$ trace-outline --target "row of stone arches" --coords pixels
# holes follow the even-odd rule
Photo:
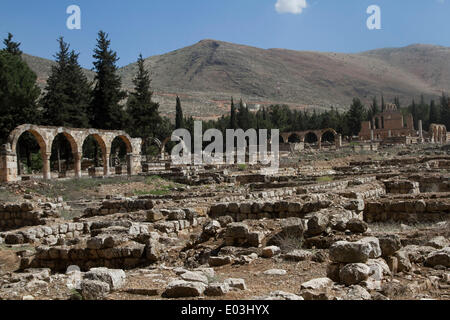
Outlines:
[[[26,124],[18,127],[10,133],[7,142],[2,151],[2,162],[0,170],[3,181],[13,181],[19,179],[21,173],[17,157],[19,141],[25,133],[31,134],[37,142],[42,160],[42,172],[45,179],[52,179],[51,172],[50,160],[55,141],[65,141],[69,147],[73,163],[73,168],[75,177],[82,177],[82,168],[81,163],[83,156],[83,148],[87,142],[95,143],[100,152],[103,165],[103,175],[107,176],[111,174],[110,166],[111,160],[111,153],[115,145],[121,144],[121,148],[126,157],[127,174],[137,174],[140,167],[141,139],[133,139],[125,131],[114,131],[91,129],[78,129],[61,127],[39,126]]]
[[[280,134],[280,143],[310,143],[310,144],[314,143],[318,144],[320,150],[322,146],[322,143],[326,141],[329,142],[334,142],[337,148],[340,148],[342,143],[342,136],[335,131],[335,130],[331,128],[319,130],[313,130],[294,132],[288,132]]]
[[[445,125],[437,124],[431,124],[429,129],[429,133],[431,141],[431,142],[436,143],[445,143],[447,140],[447,130]]]

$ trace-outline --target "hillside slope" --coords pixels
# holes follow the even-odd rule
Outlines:
[[[144,63],[151,69],[156,100],[161,103],[161,111],[166,114],[173,114],[175,110],[175,95],[180,95],[185,113],[204,118],[214,117],[228,112],[230,97],[241,98],[250,103],[258,104],[285,103],[295,108],[314,107],[347,107],[351,102],[352,98],[358,96],[368,103],[372,96],[383,94],[388,102],[396,96],[405,104],[422,93],[428,98],[440,96],[443,92],[450,92],[450,48],[427,45],[413,45],[402,48],[381,49],[355,54],[329,53],[297,51],[281,49],[264,49],[213,40],[203,40],[193,45],[165,54],[147,58]],[[119,69],[125,89],[133,89],[132,81],[138,66],[134,63]],[[38,68],[41,80],[45,79],[45,74],[48,69],[46,63]],[[30,59],[32,67],[35,62]]]

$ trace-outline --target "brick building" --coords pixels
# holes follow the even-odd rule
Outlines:
[[[413,116],[410,114],[404,117],[401,111],[397,110],[396,106],[392,104],[387,104],[384,112],[380,113],[373,117],[372,121],[366,121],[362,122],[361,132],[359,134],[359,138],[362,140],[385,140],[394,137],[418,137],[418,133],[414,127]]]

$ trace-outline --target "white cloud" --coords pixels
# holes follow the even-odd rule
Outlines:
[[[284,13],[301,14],[303,10],[307,7],[307,3],[306,0],[277,0],[277,3],[275,4],[275,8],[278,13]]]

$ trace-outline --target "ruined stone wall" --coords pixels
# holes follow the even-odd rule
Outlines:
[[[42,225],[46,223],[44,217],[42,210],[35,210],[34,206],[30,203],[25,202],[21,204],[0,204],[0,231],[4,231],[16,229],[28,226]]]
[[[211,218],[216,219],[223,216],[228,216],[232,217],[234,221],[238,222],[250,219],[256,220],[265,218],[269,219],[273,219],[293,217],[304,217],[306,214],[317,211],[324,208],[328,208],[331,204],[331,201],[324,200],[322,201],[317,201],[302,203],[300,201],[296,202],[285,201],[257,202],[245,202],[239,203],[235,202],[227,203],[221,203],[212,205],[208,213]]]
[[[436,200],[432,200],[407,200],[406,201],[396,200],[374,201],[366,202],[364,213],[364,220],[368,222],[418,222],[433,221],[447,219],[450,217],[450,203],[448,199]]]

